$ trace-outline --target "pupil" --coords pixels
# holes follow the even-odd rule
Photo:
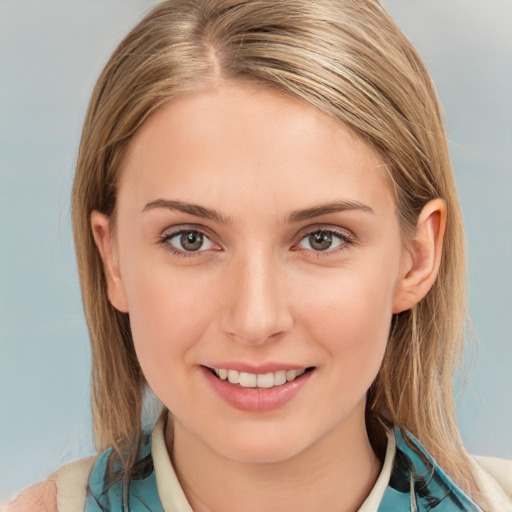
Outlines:
[[[311,247],[317,250],[322,251],[327,250],[331,246],[332,242],[332,235],[329,233],[315,233],[310,236],[310,241]]]
[[[189,232],[187,233],[183,233],[180,238],[180,241],[183,248],[188,251],[196,251],[200,249],[202,245],[203,241],[203,237],[200,233],[194,232]]]

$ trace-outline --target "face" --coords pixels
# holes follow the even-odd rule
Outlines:
[[[146,123],[131,144],[120,178],[116,232],[112,240],[104,218],[93,216],[93,228],[103,240],[110,299],[116,308],[129,313],[136,351],[149,385],[175,416],[176,427],[226,458],[256,461],[285,460],[313,446],[323,438],[354,428],[364,429],[364,397],[379,369],[387,342],[392,314],[397,308],[399,284],[408,260],[403,251],[395,205],[385,169],[377,155],[340,124],[297,99],[263,88],[225,84],[211,91],[183,96],[169,103]]]

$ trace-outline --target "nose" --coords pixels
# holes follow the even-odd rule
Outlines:
[[[285,271],[273,257],[265,257],[254,254],[245,258],[241,258],[232,265],[229,277],[229,302],[225,305],[222,314],[222,328],[230,337],[241,343],[252,345],[260,345],[279,338],[290,329],[293,324],[293,319],[290,307],[290,293]]]

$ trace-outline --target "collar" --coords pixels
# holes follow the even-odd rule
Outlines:
[[[155,425],[152,435],[152,445],[151,452],[153,459],[158,492],[164,511],[169,512],[193,512],[181,487],[168,453],[165,441],[166,411],[164,411]],[[393,430],[388,430],[388,443],[384,463],[378,478],[370,494],[357,512],[375,512],[379,507],[390,480],[396,448],[396,442]]]

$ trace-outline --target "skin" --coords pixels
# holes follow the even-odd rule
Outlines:
[[[34,485],[25,491],[18,497],[4,508],[1,509],[7,512],[57,512],[57,489],[55,483],[51,481],[44,481]]]
[[[97,211],[91,215],[92,230],[104,262],[110,300],[118,310],[129,313],[134,342],[141,367],[153,391],[172,412],[174,429],[166,433],[168,448],[185,493],[195,511],[357,510],[369,493],[381,468],[366,435],[364,413],[366,393],[380,367],[387,341],[392,314],[410,308],[424,296],[434,282],[439,265],[446,214],[443,200],[428,202],[418,220],[418,233],[409,251],[404,248],[389,179],[378,155],[340,124],[306,104],[281,93],[255,86],[223,83],[214,89],[184,96],[170,102],[144,125],[130,145],[120,179],[115,232],[110,232],[109,219]],[[290,402],[272,411],[252,412],[239,410],[222,400],[206,382],[202,367],[238,361],[248,364],[282,363],[295,367],[315,367],[308,381]],[[357,207],[313,215],[308,218],[289,220],[292,213],[341,201]],[[165,206],[160,200],[184,202],[219,212],[218,218],[206,218]],[[205,234],[200,250],[187,252],[175,233],[183,228]],[[324,251],[311,244],[311,233],[331,232],[333,245]]]

